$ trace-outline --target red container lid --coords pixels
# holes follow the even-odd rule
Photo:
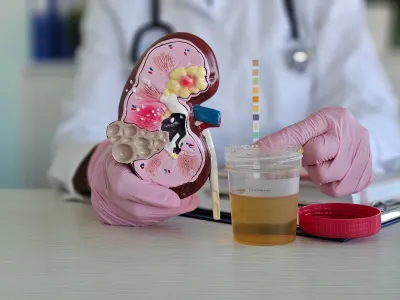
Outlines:
[[[303,207],[299,209],[299,226],[303,232],[315,236],[327,238],[358,238],[370,236],[379,232],[381,228],[381,211],[378,209],[371,206],[358,204],[340,203],[330,203],[328,204],[314,204]]]

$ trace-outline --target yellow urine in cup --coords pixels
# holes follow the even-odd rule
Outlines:
[[[282,197],[255,197],[233,192],[230,194],[232,226],[234,240],[242,244],[255,245],[278,245],[287,244],[293,242],[296,237],[298,198],[298,194],[290,195]]]

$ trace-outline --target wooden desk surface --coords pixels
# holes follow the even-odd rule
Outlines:
[[[243,246],[232,241],[230,226],[179,217],[167,221],[157,226],[145,228],[126,228],[106,226],[98,222],[89,204],[65,202],[52,190],[1,190],[0,198],[0,299],[58,300],[65,299],[158,299],[162,300],[221,299],[336,299],[400,299],[400,224],[383,229],[379,235],[342,244],[298,237],[296,242],[285,246],[265,247]]]

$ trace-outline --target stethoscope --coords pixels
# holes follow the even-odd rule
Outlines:
[[[290,29],[290,36],[291,42],[286,54],[287,63],[288,67],[297,72],[302,73],[307,69],[309,58],[308,50],[302,40],[299,29],[298,21],[294,4],[294,0],[283,0]],[[174,32],[173,27],[160,19],[160,0],[151,0],[150,9],[150,22],[143,25],[137,30],[133,38],[132,47],[130,57],[131,62],[133,63],[137,62],[142,52],[141,49],[143,45],[143,40],[149,33],[159,31],[158,35],[161,36]],[[212,5],[213,0],[209,0],[209,5]]]

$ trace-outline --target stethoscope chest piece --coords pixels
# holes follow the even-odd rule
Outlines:
[[[309,54],[305,46],[299,44],[294,46],[289,49],[287,55],[287,59],[288,67],[298,72],[299,73],[304,73],[307,68],[309,60]]]
[[[307,68],[309,60],[309,54],[308,50],[306,46],[303,42],[299,28],[298,21],[296,14],[294,3],[294,0],[285,0],[284,3],[289,25],[290,31],[290,37],[292,44],[289,48],[286,54],[287,64],[289,68],[299,73],[304,73]]]

